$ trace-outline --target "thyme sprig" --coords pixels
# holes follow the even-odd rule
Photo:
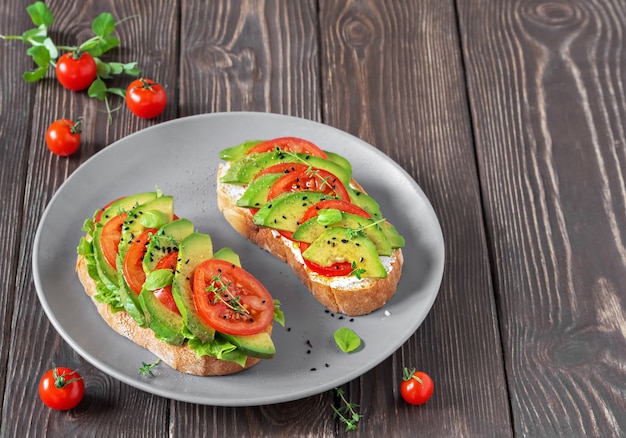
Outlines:
[[[336,393],[340,398],[342,404],[338,409],[334,405],[330,405],[333,410],[333,418],[337,419],[346,425],[346,431],[356,430],[358,423],[363,416],[355,410],[360,406],[356,404],[348,402],[344,394],[343,390],[339,388],[335,388]]]
[[[241,301],[241,297],[233,295],[229,288],[232,284],[232,282],[224,282],[222,278],[222,273],[212,276],[212,282],[206,289],[206,291],[213,294],[213,303],[214,305],[220,302],[224,304],[230,309],[240,315],[249,315],[250,312]]]

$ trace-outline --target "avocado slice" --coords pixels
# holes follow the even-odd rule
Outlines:
[[[241,197],[237,200],[236,204],[238,207],[253,208],[259,208],[267,202],[267,197],[272,185],[281,177],[285,174],[281,173],[275,174],[271,173],[262,175],[255,179],[250,183]]]
[[[312,205],[325,199],[337,199],[333,197],[319,192],[309,191],[308,190],[295,192],[285,192],[279,195],[261,207],[253,217],[254,224],[280,230],[294,232],[300,226],[300,222],[306,210]]]
[[[249,141],[246,141],[238,145],[223,149],[219,153],[220,159],[227,161],[234,161],[239,159],[246,155],[249,150],[257,144],[261,143],[263,140],[253,140]]]
[[[299,153],[273,151],[264,153],[248,155],[232,162],[230,166],[220,181],[224,183],[239,185],[244,185],[250,183],[256,175],[262,170],[272,165],[287,162],[301,163],[309,165],[313,168],[317,168],[325,170],[338,177],[347,188],[351,178],[351,168],[345,168],[333,161],[315,156]]]
[[[96,266],[100,279],[107,288],[114,290],[118,288],[118,281],[117,270],[107,262],[102,251],[101,244],[102,231],[105,224],[115,216],[123,212],[132,210],[135,207],[156,198],[157,192],[147,192],[140,194],[132,195],[118,200],[113,203],[103,211],[99,222],[95,224],[92,234],[92,244]]]
[[[156,337],[165,342],[175,345],[181,345],[185,339],[183,331],[184,323],[181,315],[168,308],[155,296],[154,291],[147,289],[145,284],[139,296],[139,301],[146,315],[147,326],[153,330]],[[151,239],[142,265],[147,276],[154,272],[157,265],[162,258],[173,251],[177,251],[181,241],[187,236],[194,232],[194,225],[188,219],[179,219],[163,226]],[[165,283],[161,287],[166,287]]]
[[[392,252],[392,248],[390,243],[386,236],[374,221],[355,214],[341,212],[341,220],[329,225],[324,225],[318,221],[318,217],[314,217],[304,222],[293,234],[293,239],[297,241],[311,243],[324,233],[325,230],[332,227],[342,227],[357,232],[361,232],[374,243],[378,255],[390,256]]]
[[[172,293],[175,301],[181,313],[184,324],[189,331],[203,343],[211,341],[215,335],[215,330],[208,324],[204,321],[197,311],[194,301],[192,286],[193,274],[197,266],[203,262],[213,257],[213,247],[210,235],[194,232],[181,241],[179,248],[179,257],[172,285]]]
[[[263,359],[271,359],[275,355],[276,349],[270,335],[266,332],[262,332],[252,335],[240,336],[220,334],[226,339],[241,350],[242,353],[246,355]]]
[[[227,261],[241,268],[241,264],[239,256],[232,249],[228,247],[224,247],[214,253],[213,258],[222,260]]]
[[[160,196],[148,202],[137,206],[129,212],[128,217],[122,227],[122,236],[118,247],[117,264],[118,279],[119,287],[118,292],[122,303],[125,309],[137,323],[140,327],[145,327],[146,323],[145,316],[139,301],[139,296],[132,291],[124,278],[123,271],[124,258],[130,246],[131,241],[137,236],[147,229],[152,228],[159,228],[164,224],[172,221],[174,204],[173,197],[169,196]]]
[[[376,200],[370,196],[361,191],[357,190],[353,188],[348,189],[350,197],[350,201],[354,204],[358,206],[367,212],[376,220],[382,219],[382,215],[380,207]]]
[[[380,260],[376,248],[370,239],[359,233],[355,234],[350,233],[348,229],[340,227],[336,227],[328,229],[309,246],[301,255],[306,259],[322,266],[329,266],[335,263],[342,262],[347,262],[352,263],[355,270],[355,275],[359,275],[362,278],[385,278],[387,275],[386,269]]]

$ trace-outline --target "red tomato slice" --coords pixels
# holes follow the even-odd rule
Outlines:
[[[285,192],[293,192],[306,190],[310,190],[323,193],[349,201],[349,195],[344,185],[336,176],[329,172],[324,170],[315,168],[311,169],[306,169],[288,173],[278,179],[271,187],[267,199],[269,200]]]
[[[372,217],[368,212],[352,203],[342,199],[330,199],[318,202],[309,208],[305,213],[300,223],[302,223],[311,218],[317,216],[320,210],[333,208],[345,212],[359,215],[366,218]],[[304,259],[304,261],[308,268],[321,275],[329,277],[338,276],[345,276],[350,275],[353,269],[349,262],[342,262],[327,266],[323,266]],[[303,252],[311,245],[305,242],[299,242],[300,251]]]
[[[172,285],[167,286],[153,291],[157,299],[165,306],[172,311],[180,315],[180,312],[174,300],[172,293]],[[175,270],[178,258],[178,251],[170,252],[160,260],[156,265],[155,270],[164,269],[169,269],[173,271]]]
[[[127,213],[122,213],[113,217],[104,224],[101,235],[100,244],[102,252],[107,262],[112,268],[116,268],[116,259],[118,252],[118,248],[122,234],[122,226],[127,217]]]
[[[268,167],[262,170],[253,177],[256,179],[260,176],[266,174],[280,174],[282,173],[287,174],[289,173],[307,169],[310,166],[300,163],[285,162],[287,163],[279,163]]]
[[[367,211],[352,203],[343,199],[327,199],[319,202],[310,207],[303,216],[300,222],[300,224],[311,218],[317,216],[320,210],[327,209],[334,209],[364,217],[369,219],[371,216]]]
[[[315,144],[307,140],[296,137],[282,137],[261,142],[250,149],[246,154],[269,152],[278,149],[283,151],[306,154],[320,157],[327,158],[326,153]]]
[[[209,259],[198,266],[194,272],[192,284],[196,308],[203,319],[212,327],[221,333],[235,335],[250,335],[262,332],[273,321],[274,309],[272,297],[264,286],[253,276],[243,269],[231,263],[216,259]]]
[[[146,252],[146,246],[150,239],[151,235],[155,234],[159,229],[153,228],[144,231],[130,243],[128,250],[124,258],[123,265],[123,271],[124,277],[128,285],[133,292],[138,295],[140,293],[146,278],[142,263],[143,258]]]

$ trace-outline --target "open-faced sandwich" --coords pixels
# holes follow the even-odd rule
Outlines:
[[[214,252],[210,235],[197,232],[191,221],[175,216],[173,198],[156,191],[128,196],[114,201],[94,214],[84,225],[85,236],[81,238],[78,249],[77,272],[87,294],[91,297],[103,319],[117,332],[150,351],[173,368],[185,373],[205,376],[237,373],[275,355],[275,347],[270,336],[274,319],[282,323],[282,315],[277,302],[257,279],[241,267],[239,257],[228,247]]]
[[[229,223],[242,235],[288,264],[318,301],[332,311],[349,315],[364,315],[382,307],[395,294],[402,272],[404,239],[382,214],[379,205],[352,177],[352,168],[348,160],[336,153],[326,151],[306,140],[294,137],[284,137],[263,141],[250,141],[222,150],[219,157],[226,162],[220,164],[217,177],[218,206]]]

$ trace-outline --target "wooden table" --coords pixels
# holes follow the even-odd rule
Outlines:
[[[62,89],[52,76],[36,85],[24,82],[20,75],[34,65],[19,41],[1,41],[0,122],[0,238],[6,251],[0,261],[2,415],[0,436],[241,436],[614,437],[626,435],[626,61],[626,6],[620,0],[387,1],[193,0],[85,1],[54,0],[47,2],[56,16],[53,37],[70,45],[89,37],[92,18],[106,10],[119,19],[134,16],[118,27],[121,61],[138,61],[145,74],[166,85],[170,101],[163,116],[145,122],[120,109],[109,126],[102,102]],[[120,382],[90,365],[66,344],[49,323],[37,299],[31,268],[33,239],[41,215],[55,191],[84,161],[116,140],[149,126],[188,115],[241,110],[280,113],[318,121],[354,134],[383,151],[411,174],[429,197],[440,220],[446,244],[446,269],[438,298],[429,316],[408,342],[376,368],[342,387],[364,416],[354,433],[332,418],[331,405],[337,401],[332,390],[295,402],[247,408],[199,406],[150,395]],[[41,403],[36,392],[39,378],[52,362],[79,368],[86,380],[86,396],[78,408],[67,412],[51,411]],[[56,117],[85,118],[81,151],[69,158],[54,157],[44,146],[44,131]],[[424,406],[410,407],[399,398],[398,385],[403,365],[413,364],[433,375],[436,387],[434,397]],[[0,23],[1,34],[19,34],[32,26],[23,0],[2,5]],[[123,77],[112,84],[123,87],[129,80]]]

